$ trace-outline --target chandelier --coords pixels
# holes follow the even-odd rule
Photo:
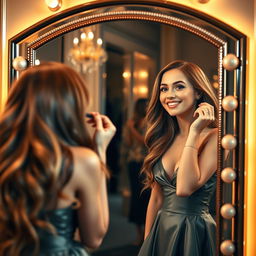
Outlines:
[[[73,47],[70,49],[69,54],[69,59],[72,64],[73,65],[78,68],[79,68],[82,73],[91,73],[94,71],[107,60],[107,54],[105,50],[102,46],[104,41],[100,38],[95,38],[95,36],[92,30],[92,29],[85,28],[81,30],[80,39],[76,36],[73,40]]]

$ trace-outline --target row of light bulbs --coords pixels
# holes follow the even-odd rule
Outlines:
[[[240,62],[238,58],[233,54],[227,54],[223,59],[223,66],[226,70],[231,71],[235,70],[239,66]],[[230,112],[235,111],[238,106],[238,102],[235,96],[228,95],[222,99],[222,106],[225,111]],[[228,134],[222,137],[221,143],[222,147],[227,150],[234,150],[237,145],[237,141],[233,134]],[[223,204],[220,210],[221,216],[225,219],[232,219],[236,215],[236,211],[234,206],[229,203]],[[230,167],[227,167],[222,170],[221,174],[221,178],[223,182],[228,183],[232,183],[236,178],[236,173],[234,169]],[[235,251],[235,246],[232,240],[225,240],[221,242],[220,249],[223,255],[232,255]]]

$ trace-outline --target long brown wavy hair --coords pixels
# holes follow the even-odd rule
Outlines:
[[[145,137],[145,143],[148,149],[148,154],[144,160],[143,166],[141,172],[144,176],[144,189],[151,187],[154,181],[153,172],[153,168],[155,164],[172,144],[176,135],[179,133],[179,127],[175,116],[170,116],[162,106],[159,99],[160,93],[160,84],[164,73],[173,69],[178,69],[184,74],[193,87],[198,93],[200,97],[196,104],[198,105],[202,102],[206,102],[214,106],[215,114],[215,121],[208,126],[213,128],[218,126],[217,121],[218,105],[218,101],[214,90],[208,79],[200,67],[193,63],[180,60],[177,60],[170,63],[161,70],[157,75],[153,89],[151,98],[148,106],[146,118],[147,125],[147,129]]]
[[[54,232],[53,225],[39,218],[39,214],[49,203],[49,198],[57,198],[60,194],[64,184],[60,182],[62,172],[73,170],[73,159],[69,146],[85,146],[94,150],[94,145],[85,125],[85,114],[89,99],[87,89],[82,79],[74,70],[63,64],[54,62],[48,62],[40,65],[28,68],[12,86],[6,105],[0,117],[0,255],[16,256],[21,254],[29,246],[33,245],[35,255],[39,249],[39,239],[36,229],[41,228]]]

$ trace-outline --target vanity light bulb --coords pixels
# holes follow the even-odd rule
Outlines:
[[[224,149],[231,150],[235,148],[237,144],[237,140],[236,139],[233,135],[229,134],[228,134],[224,136],[221,141],[221,144]]]
[[[236,172],[234,171],[235,170],[229,167],[227,167],[223,169],[221,173],[221,178],[224,182],[229,183],[233,182],[236,178]]]
[[[236,213],[236,211],[232,204],[224,204],[221,208],[221,213],[222,217],[226,219],[230,219],[234,217]]]
[[[60,9],[62,4],[62,1],[60,0],[45,0],[45,2],[48,7],[51,11],[56,11]]]
[[[230,95],[225,97],[222,100],[222,106],[225,111],[229,112],[233,111],[237,108],[238,104],[238,103],[237,99],[233,96]]]
[[[222,254],[227,255],[232,255],[235,251],[235,247],[232,241],[230,240],[226,240],[222,242],[220,248],[220,249],[222,253]]]
[[[20,56],[17,57],[13,60],[12,65],[15,70],[20,71],[24,70],[28,67],[28,63],[26,59],[24,57]]]
[[[227,54],[223,59],[223,67],[228,70],[231,71],[237,68],[238,67],[240,62],[236,55],[232,54]]]

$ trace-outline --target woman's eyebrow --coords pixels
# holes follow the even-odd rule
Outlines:
[[[181,83],[185,85],[185,82],[181,80],[177,81],[176,81],[172,83],[172,86],[174,86]],[[166,83],[161,83],[160,86],[168,86],[168,84]]]
[[[173,84],[173,85],[180,84],[180,83],[185,84],[185,82],[181,80],[177,81],[176,80]]]

